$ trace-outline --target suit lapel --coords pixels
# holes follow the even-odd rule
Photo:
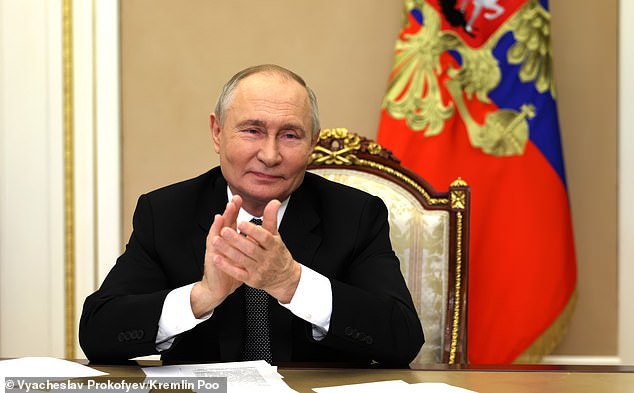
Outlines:
[[[219,170],[209,179],[209,183],[204,189],[197,203],[196,212],[199,224],[204,231],[206,236],[208,232],[215,214],[222,214],[228,201],[227,198],[227,184],[220,171]]]
[[[201,277],[204,271],[204,261],[206,238],[215,214],[222,214],[227,203],[226,182],[220,173],[219,167],[215,174],[216,169],[212,170],[208,183],[204,186],[200,196],[197,201],[195,209],[196,219],[199,229],[192,240],[192,248],[194,255],[195,270],[199,272]]]
[[[313,263],[313,258],[322,238],[318,224],[320,223],[320,217],[315,207],[316,205],[306,186],[302,185],[291,197],[279,229],[280,234],[286,246],[295,260],[302,264],[310,267]]]

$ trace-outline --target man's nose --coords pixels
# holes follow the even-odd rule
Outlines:
[[[273,137],[268,137],[259,149],[257,158],[267,166],[274,166],[280,163],[282,158],[280,152],[278,143],[277,138]]]

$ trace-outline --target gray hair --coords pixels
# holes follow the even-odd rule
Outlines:
[[[311,108],[311,112],[312,128],[311,133],[313,137],[317,136],[320,130],[320,125],[317,99],[313,91],[299,75],[287,69],[277,65],[271,64],[266,64],[249,67],[243,70],[234,75],[224,86],[218,99],[216,104],[215,111],[218,121],[221,126],[224,122],[225,112],[230,104],[235,90],[240,81],[249,76],[259,73],[268,73],[278,75],[286,79],[295,81],[305,88],[308,96]]]

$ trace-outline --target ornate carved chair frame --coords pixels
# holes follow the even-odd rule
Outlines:
[[[442,335],[436,358],[437,362],[452,364],[467,364],[467,295],[470,189],[464,181],[458,179],[451,184],[447,192],[437,192],[423,179],[415,173],[400,165],[400,161],[389,151],[373,141],[342,128],[321,130],[317,145],[314,149],[308,169],[313,172],[323,175],[333,169],[347,169],[372,174],[395,183],[409,192],[422,206],[425,211],[444,210],[449,215],[448,266],[444,315],[439,334]],[[420,315],[421,302],[414,300]],[[429,360],[420,360],[420,353],[414,363]],[[427,336],[427,329],[423,326]]]

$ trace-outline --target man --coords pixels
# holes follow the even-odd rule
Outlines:
[[[274,362],[352,362],[365,365],[405,366],[416,356],[424,340],[420,322],[399,268],[399,262],[391,248],[386,208],[381,199],[305,172],[320,130],[315,95],[299,75],[276,65],[262,65],[240,71],[225,86],[209,119],[213,143],[221,165],[194,179],[160,189],[140,197],[133,219],[134,229],[127,247],[99,289],[86,299],[80,323],[79,339],[86,356],[93,361],[118,361],[159,352],[164,360],[217,362],[262,359]],[[261,219],[261,225],[249,222],[252,218]],[[256,303],[259,295],[265,304]]]

